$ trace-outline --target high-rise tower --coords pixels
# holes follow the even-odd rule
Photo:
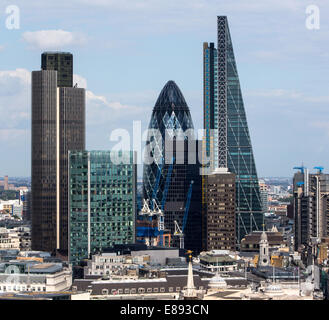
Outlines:
[[[73,87],[73,56],[71,53],[61,52],[46,52],[42,54],[41,61],[41,70],[55,70],[58,72],[57,77],[57,87]]]
[[[69,262],[76,266],[83,259],[87,258],[92,254],[102,251],[103,249],[112,247],[116,244],[128,244],[135,243],[136,190],[136,186],[137,166],[134,161],[135,153],[128,151],[120,151],[116,152],[110,151],[74,151],[69,153]],[[124,161],[120,161],[121,157]]]
[[[65,53],[56,53],[52,54],[60,63],[51,64],[46,62],[51,56],[46,52],[42,57],[42,71],[32,71],[32,183],[32,248],[36,250],[51,251],[60,250],[66,253],[68,246],[68,150],[85,150],[85,89],[72,87],[73,69],[69,66],[64,71],[60,65],[65,64],[66,58],[70,58],[69,64],[73,61],[72,55]]]
[[[247,122],[237,69],[228,23],[226,16],[218,16],[217,21],[218,29],[217,38],[218,42],[216,50],[213,43],[203,43],[204,61],[204,114],[205,146],[207,154],[211,159],[210,171],[216,168],[228,168],[231,173],[236,173],[236,229],[238,243],[248,233],[254,230],[260,230],[263,220],[263,213],[257,174]]]
[[[185,248],[198,252],[201,248],[201,179],[198,162],[198,146],[197,141],[194,136],[193,125],[189,109],[183,96],[180,90],[174,81],[169,81],[162,90],[153,110],[149,126],[149,135],[146,144],[146,150],[145,159],[153,157],[154,161],[145,161],[144,166],[143,180],[144,198],[150,200],[155,199],[164,211],[164,221],[165,227],[173,236],[175,229],[175,220],[181,228],[184,224],[184,215],[186,218],[186,226],[184,230],[185,240]],[[178,237],[172,237],[173,241],[172,245],[179,247],[179,241]]]

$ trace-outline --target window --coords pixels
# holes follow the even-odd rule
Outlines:
[[[180,287],[176,287],[176,292],[180,292]]]
[[[116,289],[112,289],[111,292],[112,294],[116,293],[117,290]]]
[[[165,288],[163,287],[161,287],[160,290],[160,292],[165,292]]]
[[[169,287],[169,292],[173,292],[173,287]]]
[[[108,295],[108,289],[102,289],[102,294],[104,295]]]
[[[159,289],[158,288],[154,288],[153,291],[155,293],[159,292]]]
[[[136,293],[136,289],[134,288],[133,289],[132,288],[130,292],[132,293],[130,294],[135,294]]]
[[[152,288],[147,288],[147,293],[151,293],[152,292]]]
[[[118,294],[122,294],[123,293],[123,289],[119,289],[118,292]]]
[[[138,293],[144,293],[145,291],[145,289],[143,288],[139,288],[138,291]]]
[[[125,294],[129,294],[130,292],[129,288],[126,288],[124,291]]]

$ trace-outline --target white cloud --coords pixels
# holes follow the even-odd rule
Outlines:
[[[126,111],[130,113],[140,112],[141,108],[133,105],[125,104],[120,103],[122,102],[116,101],[110,101],[103,95],[98,95],[93,92],[90,90],[86,90],[86,101],[87,107],[88,109],[90,105],[90,110],[95,109],[96,106],[110,109],[114,111]],[[78,84],[78,87],[87,89],[87,79],[80,75],[74,74],[73,80],[74,84]],[[120,115],[124,116],[124,114]]]
[[[0,130],[9,129],[26,129],[29,125],[30,96],[31,72],[25,69],[15,69],[17,70],[1,71],[0,72]],[[5,135],[4,130],[0,134]]]
[[[84,45],[87,41],[85,36],[83,34],[77,33],[61,30],[42,30],[38,31],[32,32],[27,32],[23,33],[23,40],[29,44],[33,48],[44,50],[58,50],[69,46]]]

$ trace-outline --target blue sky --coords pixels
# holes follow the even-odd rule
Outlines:
[[[110,149],[113,145],[109,139],[111,132],[118,128],[130,129],[134,120],[142,120],[143,129],[147,127],[153,106],[160,91],[168,80],[174,80],[183,92],[191,111],[195,127],[202,129],[202,42],[216,42],[216,15],[227,15],[229,22],[257,168],[258,176],[292,176],[294,166],[303,163],[310,168],[319,164],[329,169],[329,118],[328,114],[329,96],[328,87],[329,63],[329,3],[325,0],[287,0],[283,1],[271,0],[120,0],[30,0],[1,1],[0,6],[0,176],[30,176],[30,71],[40,69],[40,54],[46,50],[64,50],[74,53],[74,71],[78,84],[87,88],[87,149]],[[6,7],[13,4],[20,8],[20,30],[6,30]],[[310,30],[305,27],[307,5],[317,5],[320,10],[320,30]]]

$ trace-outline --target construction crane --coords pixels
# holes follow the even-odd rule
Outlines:
[[[296,170],[300,170],[303,175],[304,173],[304,169],[305,169],[307,168],[303,166],[299,167],[298,168],[297,166],[292,169]]]
[[[163,212],[159,207],[155,199],[152,199],[152,205],[150,209],[149,200],[143,199],[143,206],[140,212],[141,217],[142,216],[148,216],[151,222],[153,216],[157,216],[158,223],[157,226],[158,232],[163,234],[164,227],[164,223]],[[148,241],[151,245],[151,238],[155,236],[156,234],[154,228],[150,227],[141,227],[137,228],[137,236],[140,237],[144,237],[148,236],[149,240]]]
[[[155,183],[154,188],[153,186],[152,200],[155,199],[156,199],[158,190],[161,177],[162,170],[163,164],[161,163],[158,168],[158,170]],[[153,202],[151,204],[153,207]]]
[[[180,228],[176,220],[174,221],[175,227],[174,235],[180,237],[180,249],[184,249],[184,234],[188,216],[191,199],[192,194],[192,190],[194,181],[192,179],[188,192],[187,201],[186,203],[184,215],[183,219],[183,223],[182,228]]]
[[[321,174],[324,169],[325,168],[321,166],[317,166],[313,168],[318,170],[318,174]]]

